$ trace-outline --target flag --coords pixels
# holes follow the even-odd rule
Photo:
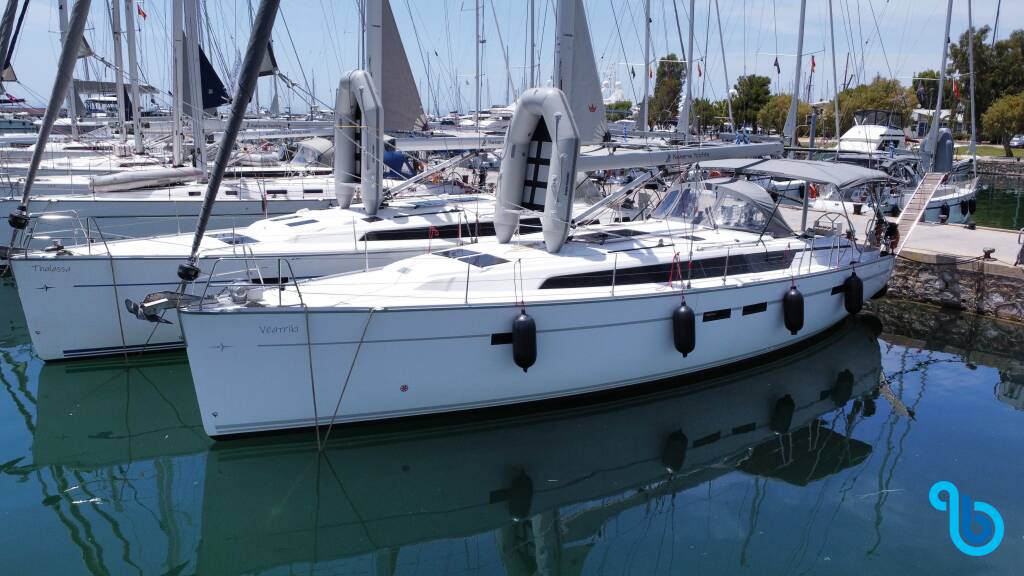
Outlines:
[[[915,92],[920,106],[925,107],[927,100],[927,94],[924,86],[921,80],[919,79]]]
[[[961,99],[960,91],[958,85],[958,83],[955,78],[952,81],[952,87],[953,95],[954,99],[959,100]]]
[[[777,55],[776,57],[773,64],[777,72],[777,74],[781,74],[781,68],[778,59]]]
[[[697,69],[698,77],[702,77],[702,69],[700,63],[701,62],[697,62]]]
[[[141,5],[141,4],[136,3],[137,10],[137,14],[144,20],[146,20],[148,16],[146,12],[143,9]]]
[[[816,62],[815,57],[812,53],[811,58],[811,71],[812,75],[815,72],[816,68]]]

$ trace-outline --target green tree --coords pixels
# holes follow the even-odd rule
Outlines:
[[[1007,157],[1014,156],[1008,142],[1013,134],[1024,133],[1024,92],[1003,96],[992,103],[982,118],[982,126],[985,133],[992,142],[1000,142],[1003,146]]]
[[[988,25],[975,29],[973,41],[975,81],[975,97],[976,117],[979,118],[997,98],[1004,87],[1001,81],[993,71],[997,63],[995,53],[995,49],[987,39],[991,31]],[[970,41],[969,32],[965,30],[957,43],[950,43],[950,72],[964,74],[961,87],[963,99],[969,103],[969,88],[970,76],[969,47]],[[1024,89],[1023,85],[1014,91]]]
[[[723,118],[727,117],[727,103],[724,101],[713,102],[707,99],[701,98],[695,98],[692,105],[691,122],[695,125],[699,124],[702,132],[709,128],[720,126]]]
[[[674,53],[669,53],[660,61],[657,69],[655,86],[653,96],[648,107],[648,121],[651,126],[663,125],[677,117],[684,65]]]
[[[765,76],[753,75],[747,75],[738,77],[735,86],[736,93],[732,98],[734,117],[738,125],[737,129],[745,125],[752,125],[756,130],[760,110],[767,104],[771,96],[770,90],[771,79]]]
[[[761,127],[782,134],[791,104],[792,98],[791,94],[779,94],[771,97],[758,113],[758,122]],[[808,122],[811,111],[810,104],[799,101],[797,119],[797,136],[809,134]]]
[[[842,91],[840,95],[841,132],[846,132],[854,123],[854,113],[860,110],[875,109],[899,112],[902,117],[902,121],[905,127],[909,123],[910,115],[916,103],[910,90],[904,88],[898,80],[883,78],[877,75],[871,83],[861,85]]]
[[[617,101],[606,105],[606,116],[612,120],[618,120],[624,118],[629,115],[633,105],[631,101],[626,100],[622,101]]]

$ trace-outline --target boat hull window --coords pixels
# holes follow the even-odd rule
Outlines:
[[[694,260],[691,266],[683,262],[684,279],[697,280],[701,279],[782,270],[790,267],[795,256],[795,251],[778,251],[778,252],[744,254]],[[667,282],[672,268],[672,262],[653,265],[566,275],[548,278],[541,284],[540,289],[559,289],[601,287],[616,285],[629,285]]]
[[[366,232],[358,241],[384,241],[421,240],[427,238],[431,234],[433,238],[450,239],[480,237],[490,237],[495,235],[494,223],[490,221],[476,223],[472,222],[459,224],[452,224],[429,227],[401,228]],[[521,234],[540,232],[540,218],[522,219],[520,225]]]

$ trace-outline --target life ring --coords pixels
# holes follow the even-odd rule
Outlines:
[[[816,184],[812,183],[810,183],[809,188],[809,195],[811,199],[816,199],[818,196],[818,190]]]
[[[709,173],[709,177],[714,178],[723,176],[722,175],[722,173],[718,170],[711,170]]]

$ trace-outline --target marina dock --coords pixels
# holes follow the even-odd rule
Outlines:
[[[1021,243],[1024,233],[978,226],[973,230],[964,225],[922,222],[917,225],[898,258],[888,293],[900,298],[992,315],[1002,319],[1024,321],[1024,268],[1019,262],[1024,247]],[[871,218],[869,214],[849,214],[856,227],[858,240],[863,240]],[[783,206],[781,212],[788,223],[795,229],[799,229],[801,216],[799,208]],[[813,225],[825,212],[809,209],[808,226]]]

